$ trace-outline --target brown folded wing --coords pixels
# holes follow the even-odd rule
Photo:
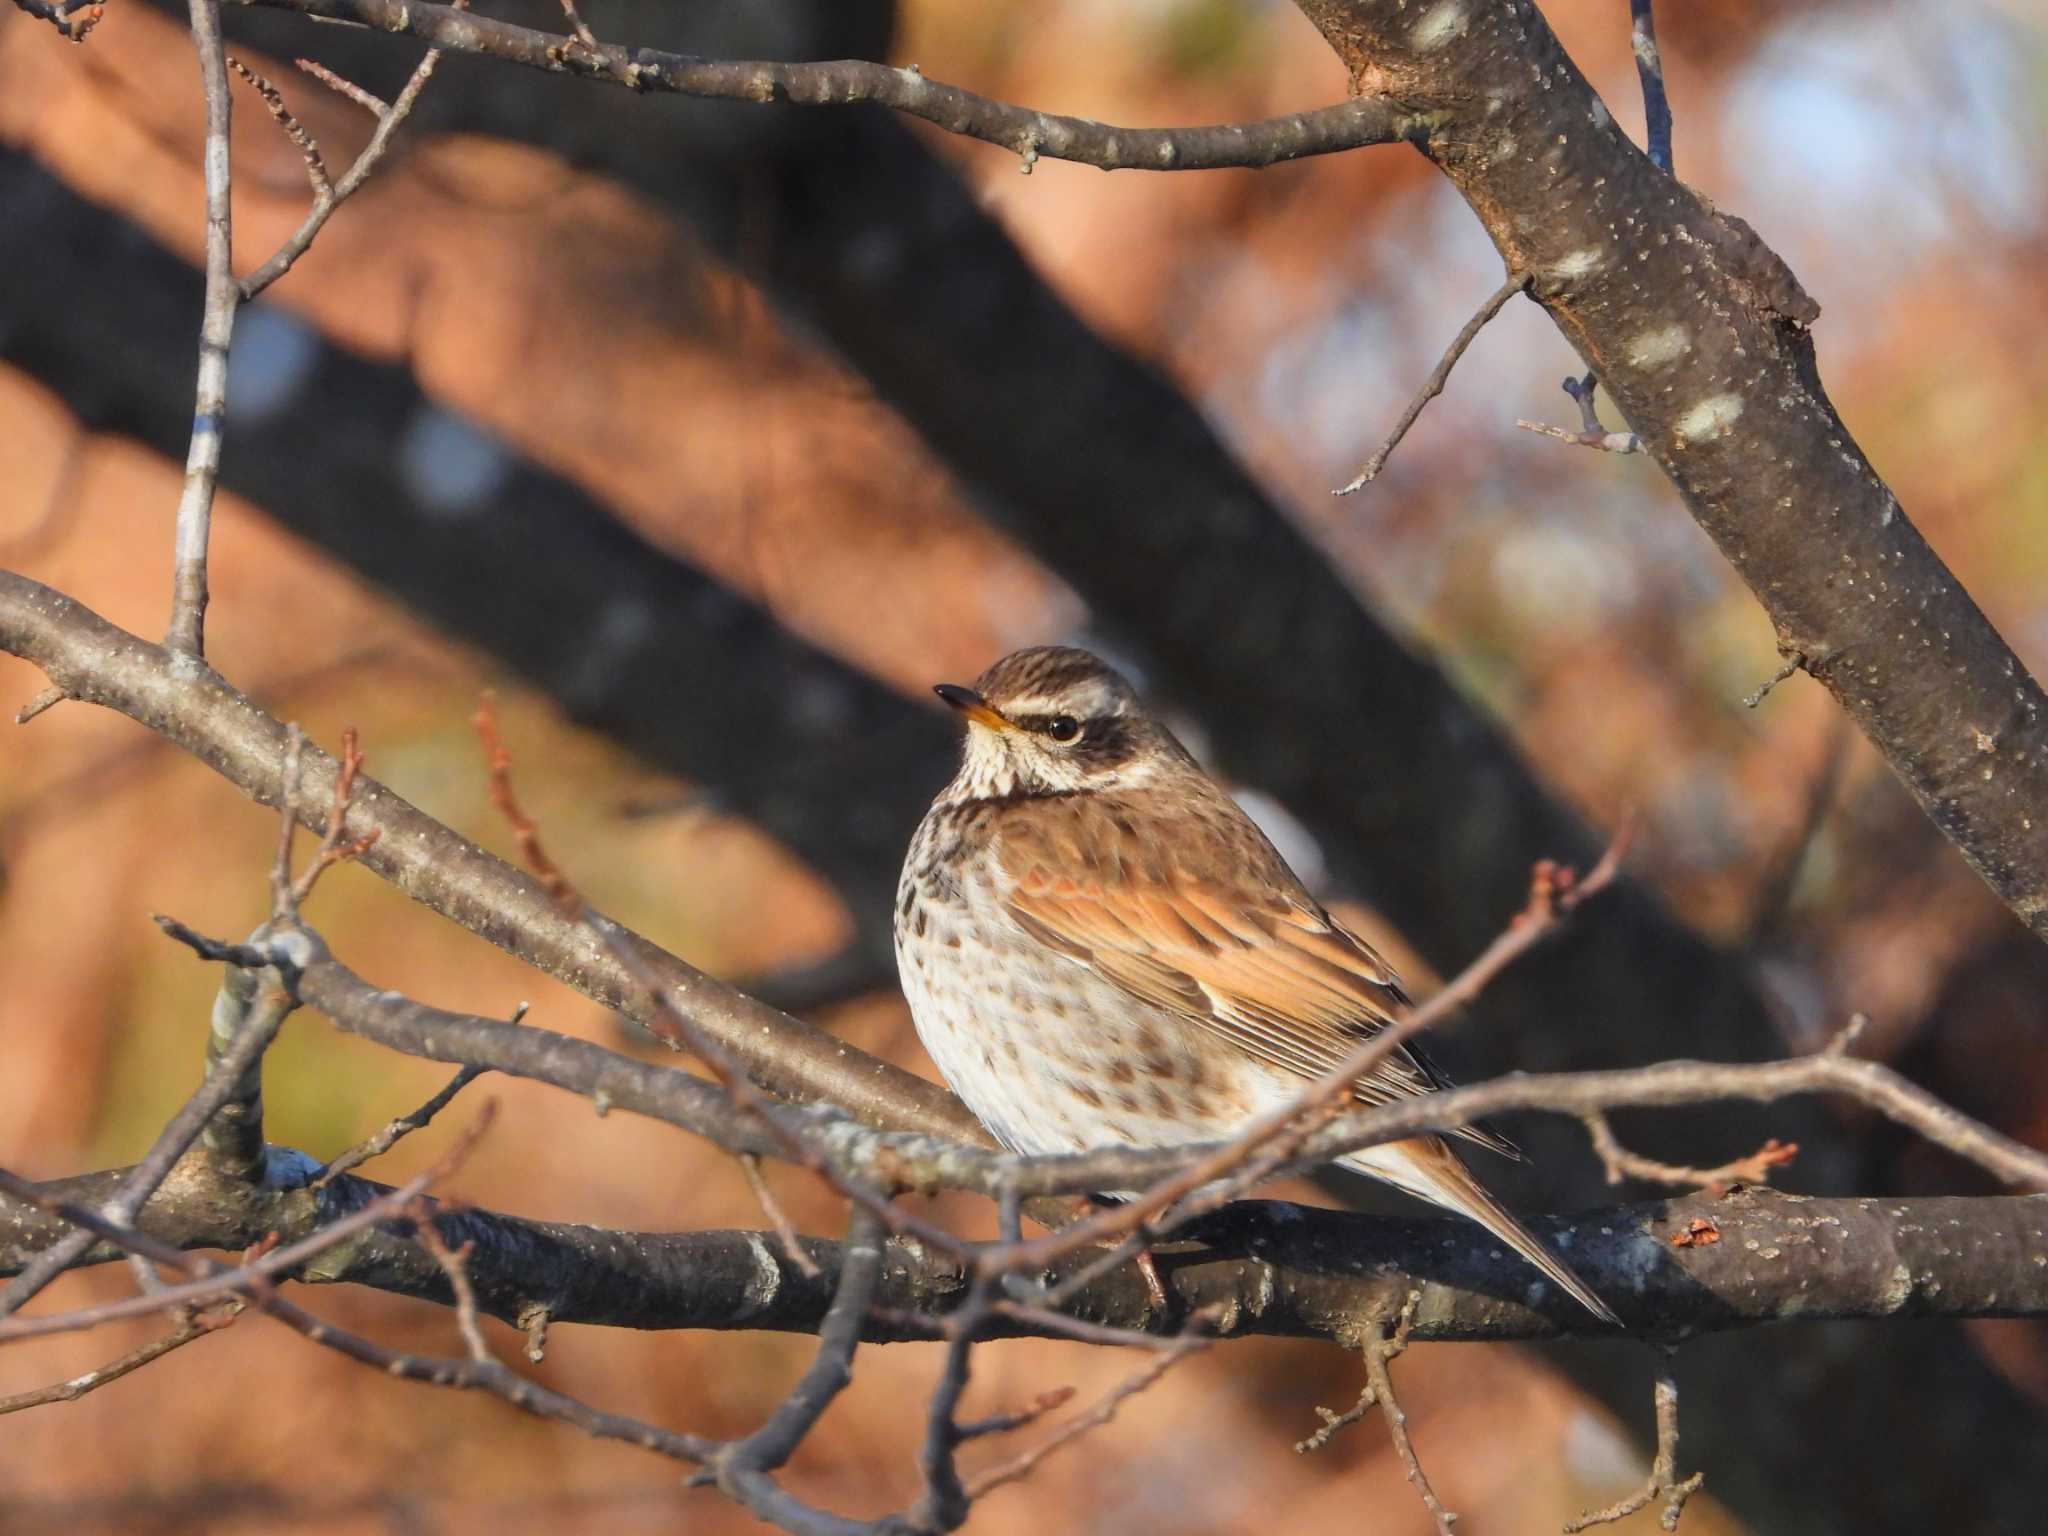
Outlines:
[[[996,845],[1004,910],[1024,931],[1143,1001],[1182,1017],[1256,1059],[1306,1079],[1321,1076],[1410,1005],[1384,958],[1320,909],[1248,820],[1233,826],[1221,809],[1187,829],[1199,835],[1167,856],[1140,846],[1131,821],[1070,805],[1036,823],[1016,818]],[[1381,1061],[1354,1088],[1360,1102],[1392,1103],[1449,1085],[1425,1060],[1402,1048]],[[1456,1134],[1509,1156],[1517,1155],[1511,1142],[1474,1126]]]

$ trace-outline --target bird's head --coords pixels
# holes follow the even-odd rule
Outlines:
[[[1015,652],[992,665],[971,686],[940,684],[934,691],[969,722],[963,768],[955,789],[969,796],[1044,795],[1137,787],[1192,761],[1177,740],[1147,713],[1132,687],[1119,673],[1089,651],[1066,647],[1040,647]]]

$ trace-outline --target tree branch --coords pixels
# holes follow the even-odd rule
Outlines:
[[[900,68],[859,60],[804,63],[700,59],[646,47],[609,45],[478,16],[424,0],[227,0],[233,4],[288,11],[418,38],[446,52],[478,55],[553,73],[574,75],[641,90],[760,104],[839,105],[874,103],[930,122],[951,133],[1010,149],[1022,157],[1025,171],[1040,157],[1077,162],[1102,169],[1197,170],[1258,166],[1398,141],[1425,130],[1392,101],[1373,96],[1257,122],[1176,128],[1126,128],[1014,106],[926,78],[913,66]]]
[[[1743,220],[1716,210],[1628,141],[1533,5],[1460,7],[1444,35],[1423,37],[1405,8],[1375,0],[1297,0],[1353,74],[1386,81],[1419,111],[1440,113],[1441,128],[1421,147],[1468,200],[1510,269],[1533,274],[1531,292],[1546,308],[1770,616],[1781,647],[1833,693],[1973,867],[2037,935],[2048,939],[2048,696],[1914,527],[1835,411],[1820,382],[1810,329],[1820,310],[1780,259]]]
[[[286,747],[286,728],[215,676],[178,677],[164,651],[107,623],[78,603],[19,575],[0,571],[0,647],[33,661],[76,697],[115,708],[200,758],[261,804],[276,806]],[[427,906],[628,1017],[645,1022],[652,1009],[624,968],[592,943],[581,923],[562,916],[534,881],[452,832],[372,779],[363,778],[346,824],[350,837],[379,833],[359,861]],[[977,1141],[983,1133],[961,1105],[936,1084],[852,1051],[828,1034],[740,995],[637,936],[628,941],[674,1003],[738,1058],[762,1086],[788,1100],[824,1100],[871,1122]],[[293,807],[302,826],[324,829],[337,764],[309,745]]]
[[[204,154],[206,288],[200,336],[195,405],[183,485],[176,512],[172,609],[165,646],[194,660],[203,658],[203,621],[208,599],[207,548],[225,424],[228,356],[239,299],[231,265],[230,98],[218,0],[189,0],[190,26],[200,65],[206,123]]]
[[[2043,1201],[2027,1196],[1817,1200],[1753,1188],[1526,1219],[1649,1339],[1677,1340],[1772,1323],[1884,1318],[2048,1315],[2048,1273],[2032,1261],[2044,1241]],[[1411,1336],[1419,1342],[1525,1340],[1611,1333],[1569,1305],[1530,1302],[1527,1272],[1451,1218],[1385,1218],[1248,1200],[1225,1207],[1156,1257],[1174,1306],[1162,1314],[1130,1267],[1090,1280],[1068,1302],[1068,1315],[1097,1326],[1172,1336],[1188,1312],[1210,1309],[1216,1337],[1322,1337],[1351,1347],[1421,1291]],[[826,1318],[845,1256],[841,1242],[809,1236],[798,1239],[816,1273],[801,1268],[771,1231],[628,1232],[462,1208],[438,1210],[434,1224],[445,1243],[469,1247],[467,1266],[480,1311],[516,1326],[536,1304],[555,1322],[654,1330],[693,1329],[816,1333]],[[239,1250],[275,1231],[284,1245],[305,1241],[393,1193],[387,1186],[347,1174],[318,1189],[270,1187],[229,1203],[201,1181],[168,1186],[142,1211],[140,1229],[178,1248]],[[913,1240],[887,1240],[863,1342],[925,1339],[966,1297],[967,1268]],[[309,1284],[349,1284],[452,1306],[448,1277],[402,1222],[386,1219],[326,1248],[292,1277]],[[0,1273],[15,1273],[65,1229],[50,1213],[0,1195]],[[87,1206],[116,1183],[124,1169],[36,1185],[39,1195]],[[1066,1336],[1022,1311],[996,1311],[982,1337]],[[1095,1257],[1089,1251],[1059,1259],[1044,1272],[1055,1283]],[[1674,1245],[1697,1222],[1709,1222],[1717,1241]],[[117,1250],[96,1244],[81,1263],[118,1260]]]

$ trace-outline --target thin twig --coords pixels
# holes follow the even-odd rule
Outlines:
[[[14,718],[17,725],[26,725],[54,706],[74,697],[68,690],[60,686],[52,685],[41,690],[18,709]]]
[[[276,923],[289,922],[296,914],[292,875],[292,848],[297,825],[295,802],[300,778],[305,741],[303,732],[295,721],[287,724],[284,758],[280,773],[277,801],[279,809],[279,834],[270,872],[271,918]]]
[[[1717,1193],[1737,1184],[1768,1184],[1771,1170],[1794,1161],[1799,1145],[1771,1138],[1755,1152],[1714,1167],[1704,1168],[1670,1164],[1633,1152],[1618,1140],[1605,1113],[1594,1109],[1581,1116],[1610,1184],[1619,1184],[1630,1178]]]
[[[369,92],[311,61],[297,60],[300,69],[369,110],[378,120],[369,142],[338,181],[329,183],[316,146],[291,131],[296,125],[279,98],[271,109],[307,157],[313,185],[313,205],[298,228],[267,261],[241,281],[239,292],[244,301],[253,298],[286,273],[309,248],[332,214],[368,180],[383,160],[398,129],[402,126],[443,55],[440,49],[429,49],[411,74],[395,101],[388,105]],[[452,10],[465,10],[469,0],[454,0]],[[266,93],[266,105],[277,94],[272,89]]]
[[[805,1248],[788,1217],[776,1200],[762,1173],[759,1156],[743,1152],[736,1157],[744,1176],[761,1209],[771,1223],[785,1252],[795,1266],[808,1278],[816,1278],[822,1273]]]
[[[227,66],[241,77],[258,95],[266,109],[301,154],[316,201],[332,202],[334,193],[332,182],[317,142],[289,109],[278,89],[265,77],[255,71],[233,55],[228,55]],[[252,296],[245,278],[242,293],[245,300]]]
[[[230,1325],[239,1314],[243,1305],[238,1299],[224,1309],[204,1314],[192,1311],[178,1321],[171,1330],[104,1365],[51,1386],[0,1398],[0,1415],[57,1402],[72,1402],[120,1379],[176,1349]]]
[[[1023,1408],[991,1415],[979,1420],[968,1421],[956,1425],[956,1434],[961,1441],[1007,1433],[1026,1427],[1069,1403],[1078,1391],[1068,1384],[1043,1391]]]
[[[230,98],[218,0],[189,0],[189,13],[205,101],[205,285],[193,422],[183,486],[176,513],[172,609],[164,646],[176,656],[202,661],[204,653],[203,625],[208,599],[208,551],[211,515],[225,425],[227,368],[239,296],[231,265]]]
[[[393,1120],[371,1137],[338,1155],[324,1166],[311,1182],[310,1187],[317,1189],[365,1162],[384,1155],[402,1138],[423,1128],[452,1101],[463,1088],[490,1070],[486,1067],[463,1066],[441,1090],[411,1112]],[[515,1024],[527,1009],[522,1003],[511,1019]]]
[[[1802,652],[1794,651],[1786,657],[1778,669],[1755,690],[1741,701],[1747,709],[1756,709],[1779,686],[1806,665],[1807,658]]]
[[[417,1240],[442,1270],[449,1282],[454,1298],[458,1328],[472,1361],[482,1365],[494,1363],[495,1359],[482,1332],[475,1291],[467,1271],[467,1260],[474,1247],[469,1243],[452,1248],[433,1224],[431,1211],[416,1206],[411,1214],[416,1226]]]
[[[580,42],[593,51],[597,51],[600,47],[596,38],[581,16],[574,0],[561,0],[562,7],[572,30]]]
[[[1652,0],[1630,0],[1632,49],[1637,65],[1645,106],[1647,155],[1653,163],[1668,174],[1673,172],[1672,142],[1673,118],[1666,91],[1661,58],[1656,39]]]
[[[1411,1292],[1396,1322],[1377,1340],[1369,1341],[1362,1350],[1371,1393],[1381,1410],[1395,1449],[1406,1475],[1434,1520],[1439,1536],[1451,1536],[1456,1515],[1442,1505],[1423,1470],[1407,1433],[1407,1414],[1400,1406],[1391,1381],[1390,1362],[1405,1349],[1421,1293]]]
[[[966,1484],[966,1496],[969,1501],[979,1500],[994,1489],[1027,1476],[1050,1455],[1084,1435],[1108,1423],[1127,1400],[1149,1388],[1177,1364],[1208,1347],[1213,1340],[1203,1331],[1213,1319],[1206,1312],[1190,1317],[1188,1327],[1149,1364],[1113,1388],[1084,1413],[1063,1424],[1043,1442],[1010,1461],[986,1470]]]
[[[1367,1147],[1521,1111],[1572,1114],[1622,1107],[1665,1107],[1721,1101],[1769,1102],[1804,1094],[1838,1094],[1862,1104],[2019,1188],[2048,1190],[2048,1156],[1963,1114],[1881,1063],[1853,1057],[1840,1039],[1818,1054],[1763,1063],[1669,1061],[1638,1068],[1509,1076],[1346,1112],[1303,1144],[1301,1161],[1323,1163]],[[486,1064],[508,1075],[537,1080],[678,1126],[731,1150],[791,1155],[751,1117],[738,1111],[723,1092],[684,1071],[656,1067],[571,1037],[427,1007],[374,987],[332,957],[310,929],[275,937],[260,945],[225,945],[160,916],[165,931],[206,958],[282,966],[309,1003],[352,1032],[426,1059]],[[1022,1158],[926,1135],[884,1131],[812,1110],[799,1113],[816,1135],[808,1151],[847,1169],[918,1187],[966,1189],[995,1199],[1011,1188],[1021,1196],[1069,1195],[1104,1189],[1137,1189],[1231,1149],[1231,1142],[1164,1148],[1105,1148],[1072,1155]],[[950,1258],[962,1244],[950,1235],[942,1251]]]
[[[1677,1389],[1667,1355],[1657,1374],[1654,1389],[1656,1445],[1650,1476],[1642,1488],[1612,1505],[1579,1516],[1565,1524],[1562,1530],[1570,1536],[1596,1525],[1620,1521],[1660,1498],[1665,1502],[1659,1521],[1665,1532],[1676,1530],[1686,1501],[1703,1486],[1703,1471],[1680,1480],[1676,1473],[1678,1440]]]
[[[1355,478],[1332,493],[1340,496],[1352,494],[1373,481],[1381,472],[1391,454],[1405,436],[1430,400],[1441,394],[1453,369],[1481,330],[1488,324],[1514,295],[1528,289],[1532,275],[1524,272],[1511,275],[1481,306],[1465,324],[1404,411],[1389,436],[1371,456]]]
[[[1555,438],[1576,446],[1618,454],[1632,454],[1646,451],[1640,438],[1633,431],[1609,432],[1599,418],[1596,410],[1597,377],[1590,372],[1582,378],[1566,377],[1561,386],[1574,401],[1581,413],[1581,426],[1576,431],[1518,418],[1515,424],[1520,429]]]
[[[515,1374],[498,1362],[422,1357],[390,1349],[312,1315],[276,1293],[262,1278],[249,1279],[249,1298],[257,1308],[312,1341],[393,1377],[459,1389],[486,1391],[538,1417],[567,1423],[596,1437],[622,1441],[682,1462],[702,1464],[718,1452],[718,1443],[598,1410]],[[141,1231],[106,1222],[92,1213],[67,1207],[65,1217],[90,1223],[99,1236],[155,1262],[179,1269],[199,1281],[223,1279],[229,1274],[204,1256],[186,1253]],[[269,1262],[273,1255],[258,1255],[244,1270]]]
[[[819,1331],[816,1353],[802,1377],[756,1432],[724,1449],[718,1460],[722,1479],[731,1472],[770,1473],[781,1467],[852,1378],[852,1361],[862,1336],[882,1264],[884,1224],[870,1212],[856,1206],[851,1215],[837,1291]]]
[[[360,857],[376,843],[382,831],[376,827],[352,842],[346,835],[346,821],[355,784],[366,757],[359,749],[356,730],[351,726],[343,730],[339,765],[332,789],[325,830],[314,857],[291,885],[285,918],[293,917],[309,897],[322,875],[333,865]],[[288,801],[283,810],[288,824],[292,813]]]
[[[995,1276],[979,1271],[972,1276],[966,1298],[958,1312],[944,1320],[948,1344],[941,1373],[928,1402],[926,1432],[917,1458],[924,1488],[911,1512],[913,1526],[919,1530],[950,1531],[964,1524],[972,1504],[958,1472],[957,1451],[964,1438],[957,1420],[958,1408],[969,1381],[973,1349],[990,1316]]]

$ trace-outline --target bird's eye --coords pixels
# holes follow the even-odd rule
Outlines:
[[[1077,738],[1082,730],[1080,724],[1073,716],[1061,715],[1052,719],[1046,726],[1046,734],[1056,742],[1065,743],[1070,742]]]

